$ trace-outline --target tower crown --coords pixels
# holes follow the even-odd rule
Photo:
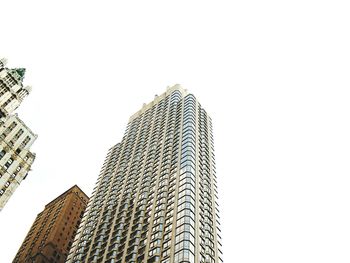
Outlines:
[[[15,68],[11,70],[10,71],[11,75],[19,82],[22,82],[24,80],[26,69],[24,68]]]

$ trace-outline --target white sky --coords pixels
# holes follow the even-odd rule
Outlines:
[[[76,183],[89,195],[94,185],[107,150],[121,139],[129,117],[157,94],[164,92],[167,86],[179,83],[195,95],[213,118],[225,263],[267,262],[271,263],[350,262],[350,181],[349,176],[350,144],[349,105],[350,35],[349,1],[251,1],[65,1],[11,1],[1,2],[0,57],[8,58],[8,67],[27,67],[25,83],[34,89],[18,110],[19,115],[39,137],[32,149],[38,154],[32,170],[0,214],[0,262],[11,262],[35,218],[47,203]]]

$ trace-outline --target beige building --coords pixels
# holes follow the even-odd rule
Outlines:
[[[0,59],[0,212],[19,185],[26,177],[35,158],[35,154],[30,152],[30,148],[37,137],[25,124],[22,120],[20,120],[17,114],[13,114],[13,111],[17,108],[24,98],[24,97],[28,95],[30,90],[28,87],[23,87],[22,81],[23,81],[25,70],[23,69],[9,69],[5,67],[6,62],[4,59]]]
[[[138,112],[131,116],[122,141],[111,148],[107,155],[74,242],[67,259],[68,263],[90,263],[94,262],[117,263],[155,262],[168,263],[217,263],[222,262],[221,242],[217,198],[215,167],[215,158],[213,146],[212,125],[211,119],[195,97],[176,85],[144,106]]]
[[[75,185],[46,205],[44,210],[38,214],[31,228],[16,255],[13,261],[15,263],[64,263],[71,245],[87,204],[88,198],[84,192],[79,187]]]
[[[35,154],[31,153],[29,149],[37,137],[18,117],[17,115],[11,115],[3,121],[0,120],[0,210],[1,210],[19,185],[26,177],[35,158]]]
[[[16,109],[17,109],[20,104],[26,96],[30,94],[31,88],[28,86],[23,86],[23,81],[25,73],[25,69],[23,68],[8,69],[5,66],[7,62],[5,59],[1,59],[0,62],[0,118],[3,118],[9,115]]]

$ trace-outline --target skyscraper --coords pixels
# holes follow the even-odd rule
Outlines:
[[[193,95],[182,89],[179,85],[175,85],[162,94],[131,116],[122,141],[110,149],[101,170],[98,180],[67,260],[68,263],[95,262],[120,263],[131,262],[147,262],[176,263],[180,262],[201,263],[208,262],[213,263],[222,262],[215,170],[215,158],[214,154],[211,119]]]
[[[5,67],[6,63],[6,59],[1,59],[0,62],[0,212],[19,185],[26,177],[35,158],[35,154],[29,151],[31,146],[37,137],[25,124],[22,120],[20,120],[17,114],[13,114],[23,100],[30,92],[31,88],[23,86],[23,81],[25,73],[25,69],[21,68],[10,69]]]
[[[17,109],[20,104],[26,96],[30,94],[31,88],[28,86],[23,86],[23,81],[25,74],[26,69],[22,68],[9,69],[5,67],[7,60],[3,58],[0,61],[0,81],[1,79],[0,86],[0,118],[6,117],[12,113],[16,109]]]
[[[79,187],[75,185],[46,205],[44,210],[38,214],[32,226],[13,261],[15,263],[31,263],[35,262],[40,263],[64,263],[72,243],[87,204],[88,198],[84,192]]]

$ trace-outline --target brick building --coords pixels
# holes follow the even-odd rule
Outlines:
[[[41,263],[46,263],[50,262],[57,263],[61,263],[65,262],[68,253],[79,225],[88,201],[88,197],[79,187],[75,185],[46,205],[44,210],[38,214],[33,224],[17,254],[13,262],[24,263],[30,262]]]

